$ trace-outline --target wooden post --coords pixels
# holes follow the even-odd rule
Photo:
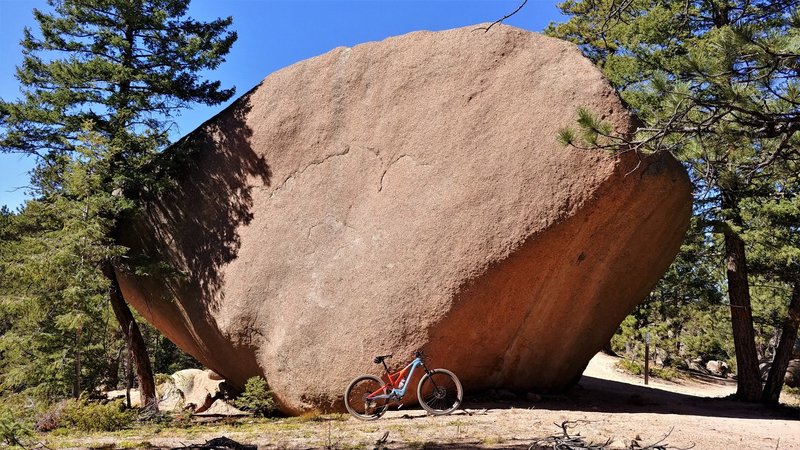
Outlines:
[[[645,340],[645,354],[644,359],[645,357],[644,366],[644,384],[647,385],[649,384],[649,353],[650,333],[646,331]]]

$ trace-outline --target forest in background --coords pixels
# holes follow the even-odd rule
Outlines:
[[[603,72],[642,123],[632,136],[617,134],[591,111],[578,111],[575,126],[562,129],[559,139],[566,145],[579,148],[605,148],[613,152],[670,152],[686,166],[694,187],[693,218],[681,253],[654,291],[627,321],[614,339],[617,346],[638,347],[630,342],[645,327],[657,339],[657,353],[665,363],[685,365],[696,359],[718,358],[732,362],[737,376],[737,399],[777,404],[786,371],[794,350],[800,318],[800,203],[798,199],[800,148],[800,4],[797,0],[759,1],[707,0],[703,1],[569,0],[559,6],[570,20],[549,26],[545,33],[574,42]],[[766,384],[762,383],[761,363],[769,363]]]
[[[30,420],[61,398],[100,397],[100,391],[133,385],[134,375],[152,389],[154,375],[197,365],[121,302],[111,264],[121,264],[135,271],[169,270],[156,261],[129,261],[115,237],[117,223],[139,213],[143,203],[171,185],[181,162],[164,158],[170,116],[194,103],[216,104],[231,97],[234,91],[198,77],[196,72],[219,65],[236,38],[227,18],[203,24],[184,17],[188,1],[170,0],[111,1],[63,0],[53,12],[37,12],[41,30],[25,34],[19,76],[26,98],[0,102],[0,151],[36,154],[39,162],[30,179],[37,195],[18,211],[0,210],[0,421]],[[615,351],[641,361],[644,330],[651,333],[654,359],[668,367],[687,368],[698,361],[719,360],[728,362],[740,381],[739,399],[775,404],[795,345],[800,314],[800,134],[800,7],[797,1],[696,0],[692,1],[569,0],[560,6],[570,20],[549,26],[546,33],[575,42],[601,69],[643,123],[634,136],[618,136],[589,111],[576,111],[576,123],[559,136],[566,145],[643,153],[669,151],[684,163],[695,186],[694,215],[681,253],[648,298],[623,323],[611,343]],[[174,28],[183,26],[185,42],[174,42]],[[147,39],[137,38],[136,33],[152,33]]]

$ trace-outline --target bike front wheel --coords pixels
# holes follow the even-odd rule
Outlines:
[[[422,377],[419,383],[417,393],[420,404],[425,410],[434,415],[442,415],[451,413],[459,407],[463,398],[463,391],[462,386],[456,375],[449,371],[444,369],[434,369]]]
[[[359,420],[373,420],[379,418],[386,410],[388,406],[388,398],[375,399],[369,398],[371,394],[378,392],[380,396],[388,393],[382,381],[377,377],[370,375],[363,375],[353,380],[347,387],[344,395],[345,405],[349,413]]]

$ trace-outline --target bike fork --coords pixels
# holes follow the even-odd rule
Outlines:
[[[435,381],[431,375],[432,373],[423,362],[422,365],[425,371],[426,376],[427,375],[435,390],[438,391],[439,387],[436,385]]]

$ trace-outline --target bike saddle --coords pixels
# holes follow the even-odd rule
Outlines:
[[[392,357],[394,355],[383,355],[381,356],[376,356],[373,361],[375,364],[379,364],[383,362],[384,360]]]

